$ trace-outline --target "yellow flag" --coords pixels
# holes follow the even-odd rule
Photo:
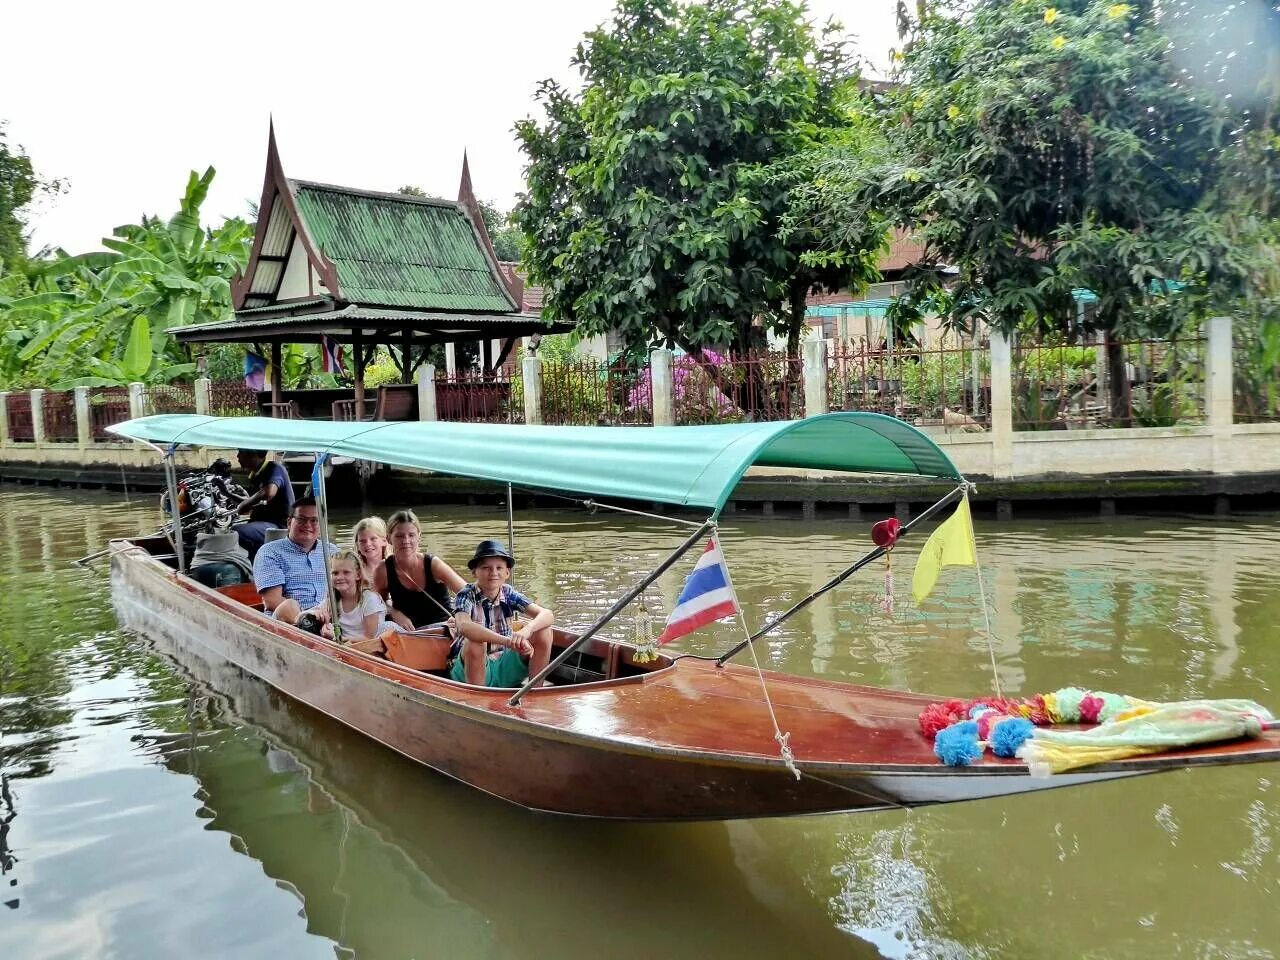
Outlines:
[[[954,513],[933,532],[927,540],[917,561],[912,582],[913,598],[917,604],[924,600],[934,588],[942,567],[950,565],[975,565],[974,542],[971,516],[967,496],[961,501]]]

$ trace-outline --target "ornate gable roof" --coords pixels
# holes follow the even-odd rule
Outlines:
[[[269,138],[267,166],[250,262],[232,290],[237,311],[249,310],[321,295],[335,304],[360,304],[411,310],[511,313],[520,307],[495,259],[473,194],[457,202],[362,190],[284,178],[272,128]]]

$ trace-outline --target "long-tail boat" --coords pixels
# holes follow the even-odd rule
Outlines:
[[[719,819],[900,808],[1016,794],[1190,767],[1280,760],[1280,733],[1271,724],[1257,736],[1099,763],[1067,773],[1038,777],[1023,760],[984,755],[961,767],[941,765],[917,718],[938,697],[764,671],[728,662],[749,640],[715,658],[661,653],[649,660],[629,643],[602,639],[597,631],[691,548],[704,542],[747,468],[764,466],[923,478],[948,483],[948,494],[902,527],[902,535],[968,493],[969,484],[941,449],[917,429],[892,417],[851,411],[787,422],[655,428],[515,426],[429,422],[349,423],[178,415],[151,416],[117,425],[112,432],[154,446],[163,457],[171,488],[178,447],[255,448],[316,455],[313,483],[321,502],[322,537],[328,538],[321,465],[326,457],[344,457],[616,502],[656,503],[709,512],[673,553],[589,627],[576,633],[557,628],[552,663],[515,691],[473,686],[395,660],[383,640],[343,643],[315,636],[265,615],[253,590],[207,587],[185,574],[179,519],[171,536],[111,541],[113,599],[123,624],[172,645],[195,645],[240,667],[283,693],[432,769],[531,810],[589,817],[629,819]],[[752,635],[753,639],[884,552],[883,544],[860,558],[821,589]]]

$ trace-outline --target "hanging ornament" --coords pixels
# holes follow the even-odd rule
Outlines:
[[[634,638],[635,652],[632,660],[637,663],[648,663],[657,659],[658,642],[652,631],[651,618],[649,611],[645,602],[641,598],[634,620]]]
[[[885,591],[880,603],[881,610],[887,617],[892,617],[894,612],[893,574],[891,564],[891,551],[901,533],[901,523],[895,518],[888,518],[873,525],[871,534],[874,544],[885,549]]]

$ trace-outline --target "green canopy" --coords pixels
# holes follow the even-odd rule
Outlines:
[[[753,465],[916,476],[962,480],[962,475],[931,439],[901,420],[874,413],[842,412],[796,421],[673,427],[592,427],[501,425],[440,422],[337,422],[255,418],[222,418],[182,414],[160,415],[128,421],[109,428],[116,435],[163,445],[207,446],[331,454],[536,488],[678,505],[710,507],[718,514],[747,468]]]

